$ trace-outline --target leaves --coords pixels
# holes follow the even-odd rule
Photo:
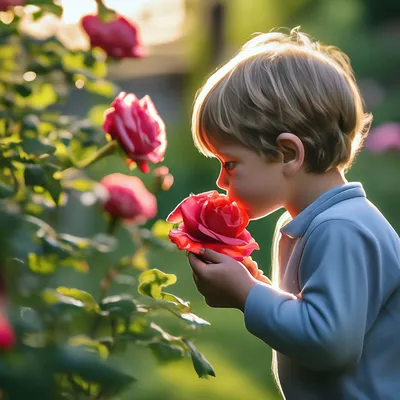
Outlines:
[[[18,336],[18,343],[11,356],[0,359],[0,385],[4,398],[58,398],[62,394],[72,399],[110,398],[135,380],[113,364],[114,357],[129,341],[145,346],[162,362],[178,360],[192,352],[197,364],[203,365],[202,375],[207,372],[205,361],[184,343],[182,336],[171,334],[155,323],[153,317],[162,312],[173,314],[186,327],[200,327],[209,323],[193,314],[189,302],[163,290],[177,281],[176,275],[149,268],[150,254],[154,248],[169,249],[176,248],[167,240],[171,225],[159,220],[149,229],[122,225],[116,235],[106,234],[103,228],[102,211],[96,202],[103,199],[99,190],[98,173],[93,167],[94,178],[84,168],[111,154],[120,155],[117,151],[118,143],[105,136],[103,130],[104,112],[119,89],[115,84],[107,80],[107,55],[100,49],[84,51],[67,49],[57,37],[51,36],[43,40],[20,32],[20,14],[9,11],[13,17],[0,34],[0,172],[0,259],[6,281],[7,295],[11,296],[13,323]],[[95,104],[85,118],[62,114],[61,110],[70,91],[78,89],[103,97],[105,104]],[[31,10],[33,19],[37,20],[50,13],[60,16],[62,9],[55,0],[39,0],[31,3],[37,7]],[[92,212],[97,219],[89,231],[90,238],[75,236],[80,230],[74,224],[76,220],[85,217]],[[97,300],[88,288],[101,292]],[[118,293],[122,283],[129,293]],[[82,286],[74,287],[77,278]],[[66,233],[61,233],[66,221]],[[109,288],[113,295],[106,295]]]
[[[116,295],[114,296],[110,296],[103,299],[100,305],[103,311],[105,311],[112,317],[128,319],[133,313],[137,311],[137,307],[134,301],[130,295]]]
[[[206,378],[209,376],[216,376],[214,371],[211,365],[208,361],[197,349],[192,342],[185,340],[183,341],[190,351],[190,354],[195,370],[200,378]]]
[[[162,299],[162,290],[163,288],[176,283],[177,277],[173,274],[167,274],[157,269],[154,269],[143,272],[139,277],[139,283],[138,292],[142,295],[151,297],[155,299]]]
[[[100,312],[100,308],[96,301],[95,300],[92,295],[84,291],[73,288],[61,287],[59,287],[55,290],[59,293],[60,293],[65,296],[81,301],[86,309],[89,311]]]

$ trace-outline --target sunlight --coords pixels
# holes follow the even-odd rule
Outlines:
[[[185,32],[185,0],[137,0],[133,1],[123,0],[104,0],[105,5],[115,10],[120,14],[137,24],[140,30],[140,35],[144,46],[155,46],[175,41],[184,36]],[[31,15],[37,8],[30,6],[24,7],[27,14],[22,23],[22,29],[26,33],[39,39],[44,39],[55,34],[66,46],[72,49],[88,49],[89,45],[88,39],[79,23],[83,15],[96,13],[96,5],[94,0],[59,0],[64,10],[61,21],[53,15],[46,15],[35,22]]]
[[[185,7],[184,0],[137,0],[133,1],[121,0],[104,0],[105,5],[115,10],[120,14],[137,23],[140,29],[143,43],[147,46],[169,42],[177,39],[183,35],[183,31],[185,19]],[[65,25],[78,24],[82,16],[96,12],[95,0],[59,0],[64,9],[62,20]]]

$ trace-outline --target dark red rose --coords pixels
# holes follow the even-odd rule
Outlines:
[[[122,16],[119,16],[110,22],[104,22],[96,15],[86,15],[81,20],[82,25],[89,37],[90,41],[92,47],[100,47],[110,56],[120,59],[125,58],[135,58],[143,56],[143,51],[140,40],[137,27]]]
[[[104,209],[114,217],[118,217],[133,223],[142,224],[156,216],[157,210],[157,202],[155,196],[149,192],[139,177],[124,175],[119,173],[115,173],[105,176],[100,183],[104,186],[108,193],[108,198],[103,205]]]
[[[259,247],[249,232],[245,229],[249,222],[249,218],[245,211],[235,202],[233,202],[225,195],[220,194],[216,191],[210,191],[196,195],[191,195],[180,203],[172,213],[168,216],[167,221],[173,223],[180,223],[179,227],[172,229],[169,234],[170,240],[177,245],[178,249],[186,250],[198,254],[201,248],[209,248],[220,253],[225,254],[239,261],[243,260]]]
[[[110,108],[105,113],[105,121],[103,127],[104,131],[110,134],[112,138],[118,141],[129,158],[138,164],[139,168],[146,173],[150,171],[148,162],[156,164],[163,160],[167,144],[165,125],[149,96],[145,96],[139,100],[134,94],[130,93],[121,92],[113,101]]]

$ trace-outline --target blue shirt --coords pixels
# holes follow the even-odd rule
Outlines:
[[[361,183],[349,183],[326,192],[291,221],[284,216],[279,224],[287,222],[278,232],[274,246],[277,250],[273,287],[259,282],[250,292],[245,305],[244,316],[247,329],[274,349],[273,364],[275,375],[283,396],[288,400],[396,400],[400,399],[400,243],[399,236],[375,206],[367,200]]]

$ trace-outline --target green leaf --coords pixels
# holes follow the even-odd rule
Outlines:
[[[111,82],[104,80],[96,80],[92,81],[88,80],[85,84],[84,89],[91,93],[92,93],[106,97],[114,97],[117,93],[117,88]]]
[[[105,361],[97,354],[86,351],[84,347],[80,346],[79,347],[71,346],[63,348],[60,353],[58,370],[62,372],[76,374],[88,381],[98,383],[108,391],[114,393],[124,388],[135,381],[133,377],[128,375],[114,367],[111,363]]]
[[[48,141],[42,138],[35,139],[31,138],[25,138],[20,144],[25,153],[40,156],[44,154],[53,154],[57,148],[54,146]]]
[[[24,116],[22,122],[22,126],[23,130],[31,130],[35,132],[37,132],[39,128],[40,122],[40,120],[37,115],[31,114]]]
[[[123,318],[125,319],[130,317],[133,313],[137,311],[137,307],[133,299],[130,295],[116,295],[114,296],[110,296],[103,299],[100,305],[101,309],[108,312],[112,317]]]
[[[27,97],[31,95],[32,93],[32,88],[27,84],[16,84],[15,86],[16,92],[22,96],[23,97]]]
[[[180,317],[187,322],[189,322],[191,326],[198,327],[198,326],[211,325],[209,322],[203,319],[192,313],[182,313]]]
[[[184,350],[181,346],[174,344],[167,343],[160,341],[152,343],[149,343],[149,347],[158,359],[163,362],[167,362],[177,360],[183,358],[185,354]]]
[[[62,186],[60,180],[52,177],[48,179],[44,187],[50,194],[55,203],[58,204],[60,199],[60,196],[62,192]]]
[[[46,184],[47,180],[47,176],[46,172],[42,166],[34,164],[26,164],[25,166],[24,175],[25,185],[28,186],[39,186],[44,187]]]
[[[157,237],[149,230],[145,228],[141,228],[143,229],[140,229],[140,234],[143,241],[147,244],[149,244],[162,249],[171,250],[176,248],[176,246],[170,242],[166,240],[162,240]]]
[[[111,106],[108,104],[100,104],[91,108],[89,112],[88,113],[88,117],[89,119],[94,125],[99,127],[103,125],[104,121],[104,112]]]
[[[89,267],[88,263],[84,260],[77,259],[76,257],[68,257],[59,261],[59,266],[61,267],[72,268],[79,272],[86,273],[89,271]]]
[[[35,109],[42,110],[57,102],[58,97],[52,84],[47,83],[35,88],[33,92],[30,96],[25,98],[25,104]]]
[[[10,197],[11,197],[15,194],[14,192],[14,188],[11,186],[4,183],[0,181],[0,199],[4,199]]]
[[[100,308],[96,301],[90,293],[74,288],[61,287],[57,287],[56,291],[61,294],[80,301],[84,304],[85,308],[89,311],[93,311],[97,313],[100,312]]]
[[[69,339],[68,344],[74,347],[77,346],[82,346],[86,348],[90,351],[91,349],[95,351],[99,354],[102,359],[107,359],[109,355],[109,351],[107,347],[103,344],[89,338],[89,337],[83,335],[79,335],[73,337]]]
[[[81,301],[68,296],[66,296],[52,289],[45,289],[42,293],[42,297],[45,303],[54,308],[60,309],[58,311],[76,310],[80,310],[85,309],[85,304]]]
[[[91,242],[90,239],[80,237],[71,235],[69,234],[58,234],[58,238],[59,240],[68,244],[72,246],[77,249],[85,249],[89,248]]]
[[[206,378],[209,376],[216,376],[214,371],[211,365],[208,361],[197,349],[192,342],[186,340],[182,340],[184,344],[188,347],[190,351],[190,355],[196,372],[200,378]]]
[[[168,302],[171,302],[177,305],[179,309],[182,313],[188,312],[191,310],[190,303],[179,298],[179,297],[169,293],[162,293],[162,299]]]
[[[157,238],[163,240],[169,240],[169,233],[170,231],[173,227],[173,225],[160,219],[156,221],[153,225],[151,229],[151,233]]]
[[[28,265],[32,272],[43,275],[53,274],[55,272],[57,265],[56,266],[57,261],[57,257],[55,255],[41,256],[34,253],[29,253],[27,263],[28,261]]]
[[[153,269],[143,272],[139,277],[139,283],[138,292],[142,295],[151,297],[155,299],[162,299],[162,289],[177,282],[177,277],[173,274],[167,274],[157,269]]]

